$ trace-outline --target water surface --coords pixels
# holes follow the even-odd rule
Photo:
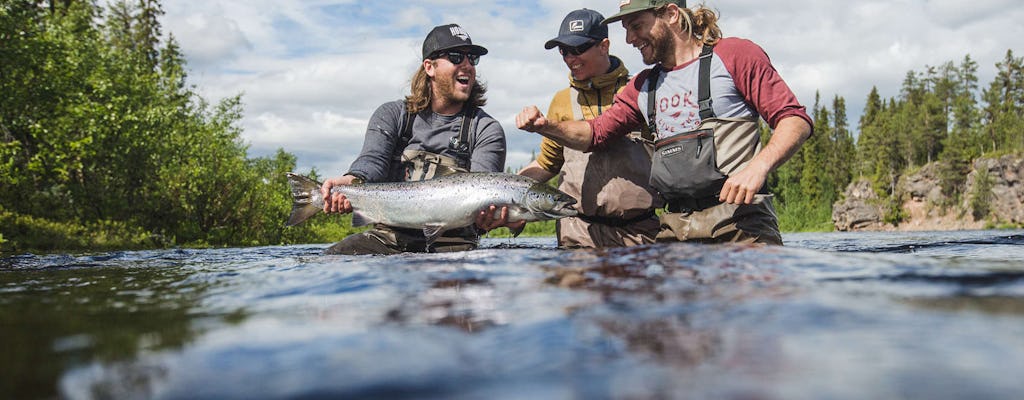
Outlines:
[[[552,239],[485,240],[483,248],[472,252],[386,256],[322,256],[323,245],[8,257],[0,260],[0,391],[8,398],[230,398],[480,398],[895,399],[1020,398],[1024,383],[1024,231],[967,231],[953,232],[788,234],[785,247],[666,244],[607,250],[557,250]]]

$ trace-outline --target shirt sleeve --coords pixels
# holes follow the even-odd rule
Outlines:
[[[388,179],[393,154],[399,135],[400,124],[404,114],[404,102],[398,101],[383,104],[373,113],[367,127],[361,152],[351,165],[347,174],[362,177],[368,182],[379,182]]]
[[[615,97],[612,105],[604,112],[595,118],[587,121],[591,126],[592,138],[591,144],[587,151],[592,151],[604,148],[611,140],[622,137],[633,131],[641,130],[646,123],[643,113],[639,108],[638,103],[639,94],[651,69],[647,69],[635,76],[630,81]]]
[[[473,152],[471,156],[471,172],[504,172],[506,157],[506,139],[504,131],[500,123],[482,110],[479,110],[477,117],[477,131],[475,137],[476,142],[473,148]]]
[[[538,165],[545,170],[551,173],[556,174],[560,172],[565,160],[563,151],[564,147],[550,138],[542,137],[540,149],[540,153],[537,158]],[[547,118],[554,121],[566,121],[573,120],[571,99],[569,87],[557,92],[553,97],[549,105],[547,113]]]
[[[806,120],[813,128],[813,124],[804,106],[800,104],[795,95],[772,64],[767,54],[760,46],[747,39],[727,38],[716,48],[716,52],[723,60],[733,79],[737,89],[773,129],[777,126],[778,122],[787,117],[796,116]]]
[[[564,164],[564,147],[553,140],[545,137],[543,137],[540,147],[540,153],[536,159],[539,166],[548,172],[555,174],[561,171],[561,169]]]

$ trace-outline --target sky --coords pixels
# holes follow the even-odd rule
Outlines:
[[[314,167],[322,177],[343,174],[360,151],[368,119],[379,104],[403,98],[409,91],[409,80],[419,65],[422,40],[432,27],[449,23],[462,25],[474,42],[490,50],[477,67],[478,78],[488,86],[486,111],[502,124],[509,144],[506,166],[515,170],[529,162],[539,146],[540,136],[516,129],[514,117],[524,106],[535,105],[545,112],[554,92],[568,85],[568,71],[556,49],[544,50],[543,43],[556,36],[563,16],[574,9],[591,8],[607,16],[617,13],[619,0],[539,0],[525,1],[431,0],[411,2],[401,8],[394,2],[342,0],[164,0],[163,34],[175,36],[186,56],[190,83],[209,102],[241,94],[245,114],[240,124],[250,157],[269,156],[281,149],[297,156],[297,172],[305,173]],[[978,64],[979,85],[986,88],[1009,49],[1019,58],[1024,50],[1024,3],[1017,0],[862,0],[855,2],[811,0],[708,0],[702,3],[718,12],[724,36],[747,38],[761,46],[801,102],[810,110],[818,92],[826,105],[837,95],[846,99],[849,126],[856,127],[869,91],[875,86],[883,98],[896,97],[906,73],[952,62],[958,65],[968,55]],[[612,54],[621,58],[633,74],[645,68],[636,49],[625,43],[623,27],[617,22],[609,26]]]

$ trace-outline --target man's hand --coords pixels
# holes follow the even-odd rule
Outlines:
[[[508,207],[503,205],[500,209],[500,213],[495,213],[499,210],[497,206],[492,205],[480,211],[479,211],[475,219],[475,224],[478,229],[486,232],[502,226],[508,227],[512,232],[521,232],[527,221],[508,221]],[[499,215],[495,219],[495,214]]]
[[[766,181],[769,173],[780,166],[797,152],[803,143],[811,134],[811,126],[803,119],[797,116],[790,116],[784,118],[779,122],[767,144],[750,162],[746,167],[731,176],[726,181],[720,193],[719,200],[725,203],[734,204],[752,204],[756,193],[762,188]]]
[[[324,199],[324,213],[351,213],[353,209],[348,199],[342,193],[331,193],[331,189],[336,186],[351,185],[357,177],[350,175],[346,175],[328,179],[324,181],[321,187],[321,193]]]
[[[549,120],[534,106],[527,106],[516,117],[516,124],[519,129],[530,132],[537,133],[549,138],[566,147],[582,151],[589,150],[593,138],[590,123],[586,121],[561,121]]]
[[[516,117],[516,122],[517,128],[530,132],[539,133],[544,127],[548,125],[548,121],[536,106],[527,106]]]
[[[752,162],[748,166],[729,177],[724,184],[718,199],[724,203],[733,204],[752,204],[756,195],[767,181],[768,170]]]

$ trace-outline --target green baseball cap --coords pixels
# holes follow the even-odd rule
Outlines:
[[[606,25],[619,20],[626,16],[637,12],[654,9],[669,4],[676,4],[680,7],[686,7],[686,3],[685,0],[620,0],[620,11],[616,14],[603,20],[602,24]]]

